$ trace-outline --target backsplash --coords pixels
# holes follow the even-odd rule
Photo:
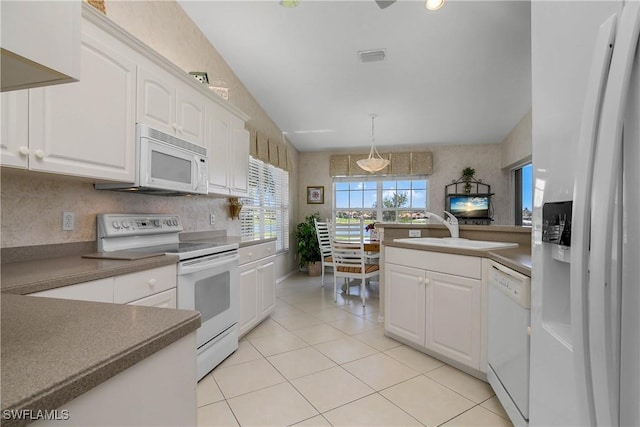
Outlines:
[[[2,167],[1,176],[0,205],[1,211],[0,244],[1,248],[77,242],[96,241],[96,213],[172,213],[180,216],[187,231],[226,230],[226,235],[235,236],[240,235],[240,225],[238,220],[231,220],[228,211],[228,200],[224,198],[214,198],[203,196],[168,197],[95,190],[91,182],[68,177],[28,172]],[[62,231],[62,211],[74,212],[75,218],[75,231]],[[216,215],[216,224],[212,227],[209,222],[210,214]]]

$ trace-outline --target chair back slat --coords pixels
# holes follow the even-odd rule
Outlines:
[[[314,222],[316,230],[317,239],[323,256],[327,256],[331,254],[331,243],[330,245],[331,237],[331,231],[330,233],[331,225],[329,222],[324,222],[318,221],[314,218]]]
[[[338,241],[355,242],[364,242],[364,226],[363,221],[361,218],[358,222],[339,223],[336,221],[334,222],[333,227],[333,233],[334,239]]]

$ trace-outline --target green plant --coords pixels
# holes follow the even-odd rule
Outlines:
[[[321,253],[316,233],[314,220],[320,220],[320,214],[317,212],[306,217],[304,222],[299,223],[296,228],[295,235],[297,242],[297,253],[299,257],[299,266],[304,267],[309,262],[316,262],[321,260]]]
[[[471,182],[474,178],[475,173],[475,169],[471,168],[472,167],[468,167],[462,170],[462,177],[465,184],[464,189],[465,193],[470,193],[471,189]]]

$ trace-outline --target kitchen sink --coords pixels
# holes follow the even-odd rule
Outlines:
[[[406,238],[394,239],[394,242],[414,244],[420,245],[444,247],[473,250],[484,251],[496,249],[513,248],[518,247],[518,243],[485,241],[464,239],[465,238],[450,238],[452,237],[442,238],[426,237],[424,238]]]

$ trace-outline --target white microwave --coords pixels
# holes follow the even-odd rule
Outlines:
[[[137,124],[136,131],[136,167],[134,183],[102,183],[94,185],[96,189],[103,189],[151,194],[164,195],[207,194],[208,190],[208,164],[206,148],[175,137],[162,132],[143,124]]]

